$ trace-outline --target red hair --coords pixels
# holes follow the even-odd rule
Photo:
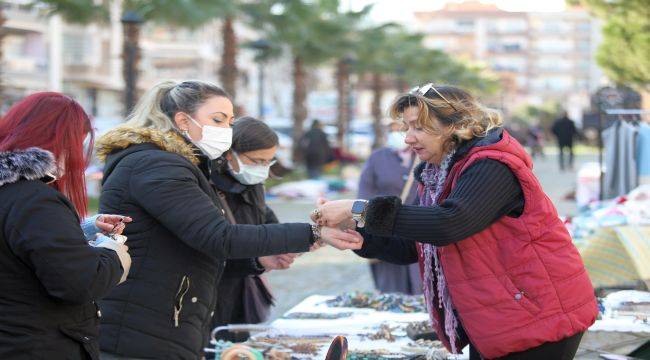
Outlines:
[[[78,103],[69,97],[55,92],[40,92],[29,96],[12,106],[0,121],[0,151],[24,150],[30,147],[37,147],[52,152],[57,162],[58,166],[62,166],[64,171],[58,174],[58,179],[51,185],[65,195],[74,205],[80,217],[84,217],[87,213],[87,199],[85,181],[85,170],[91,158],[94,137],[89,117]],[[84,137],[90,133],[90,141],[87,150],[84,154]]]

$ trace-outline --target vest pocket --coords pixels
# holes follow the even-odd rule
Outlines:
[[[181,280],[179,287],[174,300],[174,312],[173,317],[174,327],[179,327],[180,321],[180,317],[183,306],[184,295],[185,296],[189,290],[190,286],[190,279],[188,275],[184,275]]]
[[[509,276],[504,276],[504,284],[511,298],[526,310],[532,315],[535,316],[541,312],[541,308],[531,300],[530,295],[524,290],[514,285],[512,281]]]

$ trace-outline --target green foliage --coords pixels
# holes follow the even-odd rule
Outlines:
[[[175,0],[125,0],[123,3],[123,11],[133,11],[139,14],[143,18],[145,22],[151,22],[195,29],[216,18],[219,13],[219,3],[212,0],[185,0],[181,1]]]
[[[237,14],[240,8],[237,1],[217,0],[124,0],[122,4],[122,12],[133,11],[140,15],[144,21],[184,27],[192,29],[199,27],[216,18],[221,18]],[[96,1],[92,0],[36,0],[31,3],[43,5],[48,13],[61,15],[67,21],[72,23],[87,24],[91,22],[104,22],[108,20],[110,6],[113,0]]]
[[[543,129],[548,132],[554,121],[561,113],[563,109],[560,103],[556,102],[549,102],[540,106],[532,105],[526,105],[514,110],[510,122],[517,123],[525,127],[537,123],[542,126]]]
[[[108,4],[105,2],[98,2],[90,0],[36,0],[31,2],[31,6],[42,6],[49,15],[60,15],[66,22],[81,24],[87,24],[94,22],[107,23],[109,16]]]
[[[361,30],[355,53],[359,59],[354,69],[360,73],[377,73],[390,76],[398,76],[412,86],[421,85],[428,82],[442,83],[460,86],[478,94],[492,93],[498,88],[496,80],[485,76],[482,69],[476,66],[466,64],[453,59],[445,53],[439,50],[429,49],[423,45],[423,34],[409,32],[400,25],[390,23]]]
[[[604,20],[603,30],[603,41],[597,53],[597,61],[611,79],[620,84],[625,84],[646,90],[650,89],[650,2],[646,0],[571,0],[571,4],[581,4],[586,6],[597,16]]]
[[[285,45],[290,51],[292,57],[301,59],[307,65],[317,65],[336,56],[338,48],[337,44],[345,37],[347,28],[341,25],[348,21],[345,17],[341,17],[338,11],[339,5],[339,0],[316,0],[312,1],[298,0],[263,0],[246,6],[246,11],[261,32],[265,33],[267,39],[276,46]]]

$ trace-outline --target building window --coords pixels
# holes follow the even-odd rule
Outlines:
[[[83,34],[66,33],[63,37],[63,60],[65,65],[87,65],[88,55],[90,48],[87,37]]]
[[[474,25],[475,23],[473,19],[461,19],[456,21],[456,30],[463,33],[470,32],[474,31]]]

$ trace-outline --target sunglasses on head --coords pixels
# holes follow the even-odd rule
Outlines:
[[[422,86],[417,86],[412,89],[411,89],[410,93],[413,94],[418,94],[422,96],[426,96],[427,93],[431,90],[448,104],[455,111],[457,111],[456,107],[444,96],[437,90],[433,84],[434,83],[429,83]]]

